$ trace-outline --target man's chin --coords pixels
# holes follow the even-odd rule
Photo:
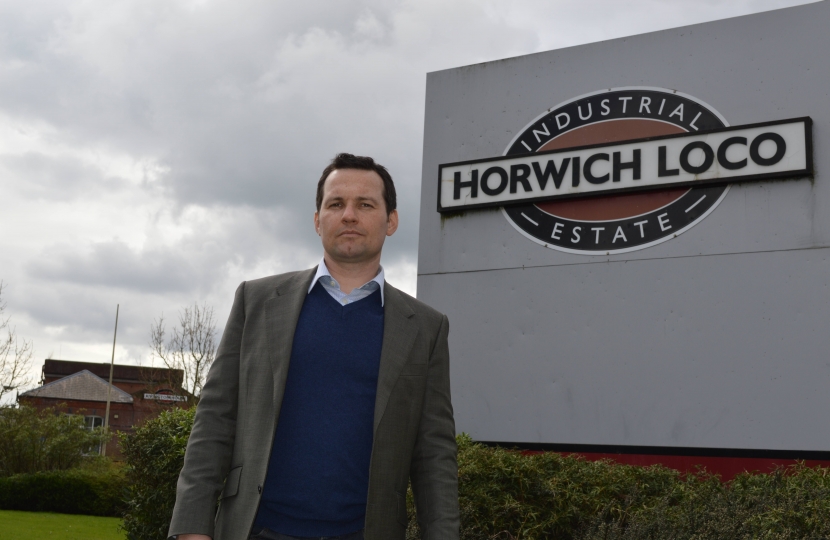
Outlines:
[[[338,262],[351,264],[369,261],[376,257],[365,249],[340,250],[334,250],[327,253],[334,261]]]
[[[342,245],[340,246],[336,246],[330,250],[330,253],[338,258],[352,258],[361,254],[364,250],[359,248],[358,246],[350,245]]]

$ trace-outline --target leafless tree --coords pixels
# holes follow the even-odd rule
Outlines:
[[[33,341],[18,337],[15,327],[10,324],[10,317],[4,315],[6,306],[2,299],[2,293],[4,285],[0,280],[0,403],[5,395],[28,385],[32,382],[28,375],[32,360],[33,352]]]
[[[153,357],[158,357],[167,368],[183,370],[184,376],[183,387],[198,398],[207,373],[216,353],[216,330],[213,307],[194,303],[193,306],[183,308],[179,314],[179,325],[173,326],[168,340],[165,321],[163,315],[151,325],[150,342]]]

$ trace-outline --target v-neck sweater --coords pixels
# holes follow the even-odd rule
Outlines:
[[[254,524],[284,534],[303,537],[338,536],[361,530],[364,526],[373,435],[374,411],[384,326],[384,314],[379,290],[356,302],[342,305],[332,298],[318,281],[307,295],[300,314],[294,336],[287,379],[260,504]]]

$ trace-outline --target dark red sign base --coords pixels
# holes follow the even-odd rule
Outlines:
[[[785,467],[801,462],[810,467],[830,467],[830,452],[816,451],[743,450],[735,449],[655,447],[641,447],[609,446],[489,442],[482,442],[482,444],[520,450],[524,455],[530,455],[553,451],[565,455],[578,455],[590,461],[606,459],[622,464],[641,466],[648,466],[657,464],[686,473],[695,472],[703,468],[710,473],[719,475],[721,479],[727,481],[744,472],[768,473],[780,467]]]
[[[586,453],[578,455],[590,461],[597,461],[603,459],[608,459],[622,464],[644,466],[659,464],[685,473],[690,472],[695,472],[702,468],[708,472],[719,475],[722,480],[731,480],[740,473],[747,472],[769,473],[778,467],[784,467],[795,464],[799,460],[784,459],[726,457],[676,456],[637,454],[619,454]],[[830,460],[803,460],[806,465],[812,467],[819,466],[830,467]],[[528,453],[541,453],[538,451],[524,451]]]

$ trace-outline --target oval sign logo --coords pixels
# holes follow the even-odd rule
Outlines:
[[[724,198],[730,187],[726,184],[602,196],[582,199],[542,202],[501,207],[509,222],[526,237],[549,248],[571,253],[590,255],[604,255],[629,252],[649,247],[678,236],[704,219]],[[642,87],[627,87],[606,90],[581,96],[552,108],[526,126],[507,147],[503,155],[508,156],[684,133],[704,132],[728,126],[726,120],[710,106],[690,96],[666,89]],[[627,163],[614,163],[615,170],[625,171]],[[591,164],[586,164],[586,175],[592,174]],[[687,159],[705,158],[692,154]]]

